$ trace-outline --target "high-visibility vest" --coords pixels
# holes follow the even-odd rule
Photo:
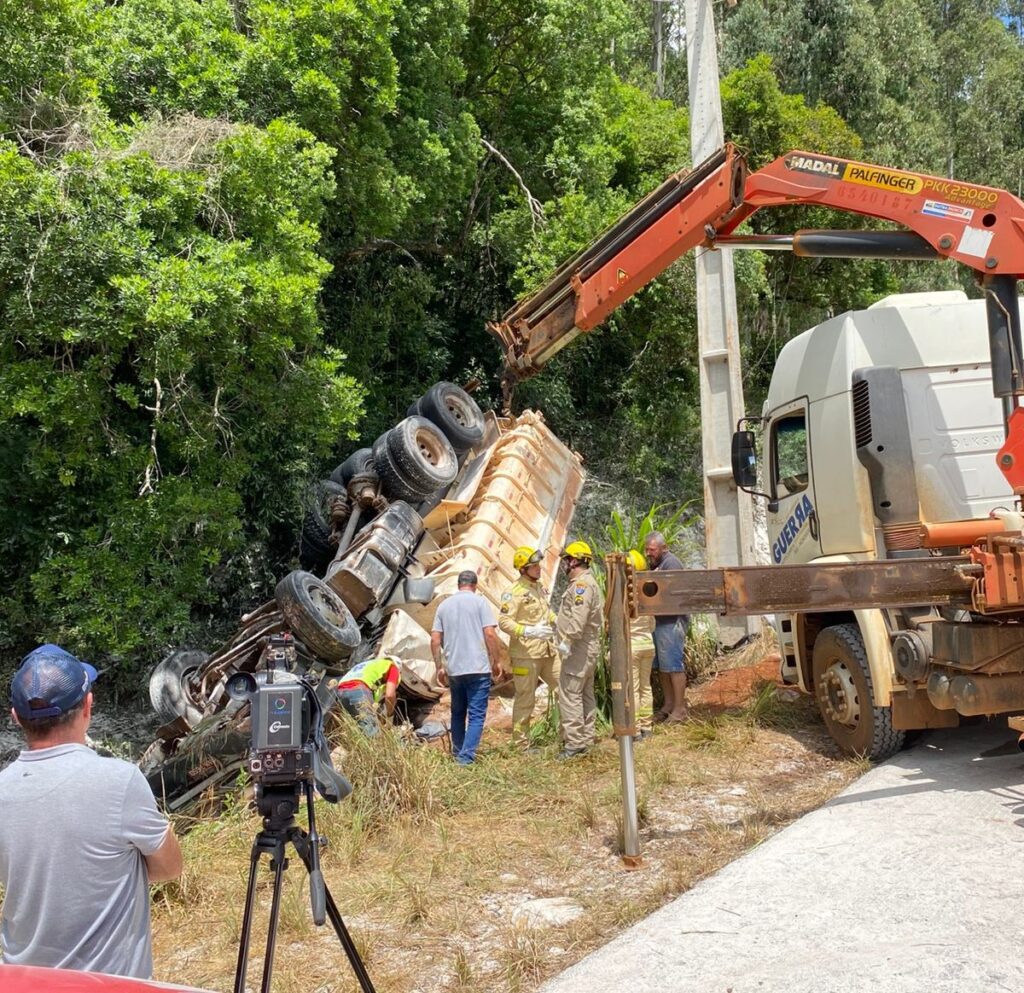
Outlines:
[[[384,657],[370,659],[356,665],[345,674],[339,682],[343,684],[352,681],[358,681],[363,683],[374,692],[375,698],[379,697],[383,690],[384,681],[391,666],[396,664],[392,658],[386,656]],[[401,678],[401,670],[398,666],[399,682]]]

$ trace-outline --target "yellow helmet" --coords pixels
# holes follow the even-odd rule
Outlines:
[[[589,560],[593,558],[593,553],[588,543],[584,541],[578,540],[572,542],[566,546],[561,557],[569,557],[581,560]]]
[[[520,546],[515,550],[513,558],[513,564],[515,569],[520,570],[530,565],[537,564],[542,561],[543,555],[541,551],[528,546]]]
[[[635,549],[630,549],[627,553],[627,559],[636,571],[646,571],[647,567],[647,563],[644,555]]]

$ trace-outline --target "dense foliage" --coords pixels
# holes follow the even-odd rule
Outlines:
[[[267,590],[292,557],[303,485],[394,420],[430,381],[480,376],[493,399],[499,354],[483,325],[667,174],[689,164],[684,53],[671,33],[663,73],[651,72],[650,3],[639,0],[0,0],[0,525],[5,551],[0,579],[0,647],[10,656],[39,637],[132,667],[182,640],[204,641]],[[794,145],[1019,188],[1024,167],[1022,5],[991,0],[746,0],[725,9],[721,35],[725,128],[759,163]],[[691,262],[684,260],[522,389],[515,401],[536,406],[617,490],[621,503],[699,498],[699,423]],[[737,262],[749,399],[756,406],[780,344],[828,311],[863,305],[896,288],[955,283],[955,272],[871,263],[805,262],[750,254]],[[829,221],[806,210],[800,224]]]

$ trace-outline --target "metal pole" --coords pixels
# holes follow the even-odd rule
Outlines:
[[[632,679],[632,657],[627,596],[629,577],[628,567],[624,556],[617,552],[606,557],[607,592],[606,605],[611,683],[613,731],[619,742],[620,770],[622,801],[623,841],[622,860],[627,867],[634,868],[641,864],[635,775],[633,753],[633,737],[636,732],[634,698]]]
[[[705,513],[705,542],[708,567],[756,564],[751,498],[734,487],[730,465],[730,438],[738,420],[745,414],[743,394],[732,252],[698,250],[696,254],[696,280]],[[724,144],[715,31],[711,0],[686,0],[686,28],[692,160],[700,163]],[[728,645],[760,629],[756,617],[719,621],[720,640]]]

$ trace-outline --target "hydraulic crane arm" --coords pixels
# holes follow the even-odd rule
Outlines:
[[[924,259],[953,259],[974,270],[986,294],[994,394],[1002,398],[1008,435],[997,461],[1016,493],[1024,493],[1024,408],[1018,409],[1018,397],[1024,395],[1024,362],[1016,284],[1024,274],[1024,203],[1008,191],[801,151],[788,152],[761,169],[748,174],[744,156],[730,144],[689,172],[675,173],[563,266],[541,287],[488,326],[504,347],[506,395],[514,384],[536,373],[562,348],[581,333],[598,327],[615,309],[693,247],[724,245],[766,249],[787,248],[804,256]],[[901,224],[903,231],[804,231],[791,236],[732,236],[738,226],[761,208],[794,205],[818,205]]]
[[[749,175],[743,155],[731,143],[692,170],[672,175],[589,245],[561,266],[546,283],[488,326],[505,347],[506,379],[513,383],[537,373],[555,353],[581,333],[596,328],[620,305],[693,247],[721,245],[744,220],[763,207],[814,204],[903,224],[907,232],[804,232],[785,239],[773,236],[735,241],[736,247],[790,247],[799,254],[836,257],[953,258],[984,276],[1024,276],[1024,203],[1007,191],[793,150]]]
[[[542,287],[519,302],[498,321],[487,326],[503,345],[505,355],[505,382],[509,385],[534,375],[561,349],[582,332],[595,329],[614,310],[686,252],[706,240],[705,226],[723,222],[743,204],[745,161],[730,144],[691,171],[675,173],[633,207],[587,247],[562,265]]]

